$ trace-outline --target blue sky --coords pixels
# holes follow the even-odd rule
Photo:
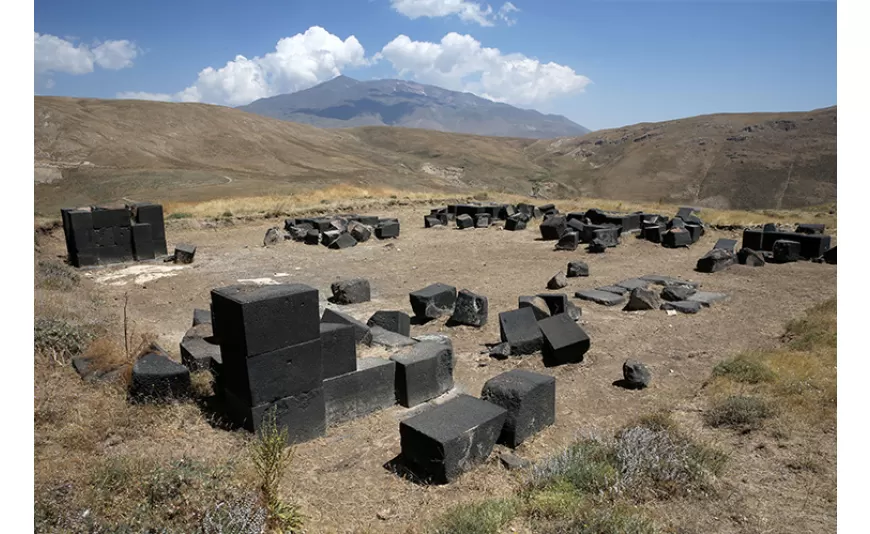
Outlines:
[[[832,1],[630,1],[610,0],[481,2],[476,0],[298,0],[239,2],[190,0],[140,2],[41,0],[35,2],[35,90],[36,94],[108,98],[127,97],[242,105],[256,98],[300,90],[341,74],[360,79],[398,77],[470,92],[515,105],[563,115],[593,130],[719,112],[808,110],[836,104],[836,3]]]

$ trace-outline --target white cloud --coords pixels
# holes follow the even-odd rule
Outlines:
[[[162,93],[136,92],[121,92],[116,94],[116,98],[121,99],[139,100],[162,101],[173,101],[173,95]]]
[[[413,41],[405,35],[400,35],[384,47],[374,58],[388,59],[400,76],[409,76],[418,81],[441,86],[449,89],[470,92],[495,101],[519,105],[538,104],[557,97],[580,92],[591,82],[587,77],[578,74],[570,67],[551,62],[545,63],[521,54],[504,54],[496,48],[487,48],[470,36],[451,32],[444,36],[440,43]]]
[[[411,19],[423,17],[435,18],[439,17],[458,16],[461,20],[478,24],[482,26],[492,26],[500,20],[511,26],[517,21],[510,14],[519,11],[513,3],[507,2],[495,13],[490,5],[469,0],[391,0],[391,7],[399,13]]]
[[[70,40],[47,34],[40,34],[34,31],[34,70],[37,75],[55,72],[59,72],[77,75],[93,72],[95,65],[105,69],[115,70],[131,67],[135,58],[139,55],[139,48],[133,43],[126,40],[119,40],[100,42],[95,43],[92,47],[85,44],[75,44]]]
[[[220,68],[208,67],[199,72],[196,83],[173,95],[150,95],[163,97],[169,96],[168,100],[191,102],[202,102],[234,106],[247,104],[257,99],[301,90],[331,79],[341,74],[342,69],[352,66],[361,66],[367,64],[364,48],[353,35],[344,40],[315,25],[303,33],[280,39],[274,50],[261,57],[247,58],[240,54]],[[130,92],[117,94],[120,99],[123,95],[146,94]]]

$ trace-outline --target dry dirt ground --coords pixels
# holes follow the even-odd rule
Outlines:
[[[190,324],[193,308],[208,308],[210,289],[253,279],[306,283],[318,289],[324,306],[332,281],[363,276],[372,282],[372,302],[341,308],[363,321],[378,309],[410,310],[407,293],[438,281],[483,294],[489,298],[489,323],[482,328],[446,327],[444,320],[412,326],[412,335],[437,332],[448,334],[454,342],[456,390],[478,396],[486,379],[518,366],[557,377],[557,423],[517,449],[520,456],[537,461],[565,447],[578,436],[611,431],[632,418],[660,409],[675,410],[679,419],[705,437],[719,441],[732,454],[715,507],[702,501],[674,502],[653,509],[665,524],[682,525],[686,532],[832,532],[836,523],[836,438],[817,443],[777,442],[763,435],[741,436],[701,429],[699,390],[717,362],[746,349],[774,346],[785,322],[800,316],[806,308],[836,295],[836,266],[806,262],[752,268],[739,265],[715,274],[694,273],[695,262],[721,237],[739,238],[739,232],[710,231],[689,249],[667,249],[632,237],[604,254],[553,251],[553,242],[541,241],[534,225],[522,233],[498,229],[423,229],[422,220],[428,206],[384,208],[378,215],[401,218],[402,232],[398,240],[373,240],[342,252],[288,241],[266,249],[261,243],[267,227],[283,224],[278,219],[240,222],[228,227],[204,228],[202,223],[186,220],[168,221],[168,242],[197,244],[196,261],[187,266],[159,263],[86,270],[85,281],[121,314],[124,293],[129,294],[129,316],[138,331],[158,333],[160,343],[177,357],[179,341]],[[285,485],[287,494],[301,504],[311,532],[395,532],[422,525],[453,503],[512,493],[519,484],[515,474],[502,468],[493,454],[488,462],[445,487],[422,487],[390,473],[383,465],[400,453],[399,421],[417,411],[396,407],[329,429],[326,437],[298,446]],[[571,260],[587,261],[591,276],[571,279],[565,293],[604,285],[647,274],[662,274],[701,282],[703,290],[729,293],[730,299],[698,314],[669,316],[663,311],[632,312],[573,299],[582,309],[581,324],[593,340],[583,364],[544,369],[539,355],[496,361],[481,353],[485,344],[499,341],[498,313],[516,308],[518,296],[547,292],[546,282]],[[113,451],[167,447],[179,453],[195,454],[196,444],[185,440],[209,440],[209,450],[225,448],[228,456],[241,445],[239,436],[198,423],[191,435],[175,442],[124,444]],[[642,391],[627,391],[613,386],[627,357],[642,361],[653,371],[652,387]],[[784,463],[805,448],[829,466],[825,478],[787,468]],[[41,254],[63,256],[62,234],[56,232]]]

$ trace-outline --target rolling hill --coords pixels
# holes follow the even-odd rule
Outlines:
[[[299,92],[260,99],[238,109],[269,117],[327,128],[336,128],[360,126],[398,126],[448,132],[496,136],[542,138],[582,135],[590,131],[560,115],[546,115],[533,110],[520,109],[506,104],[494,102],[471,94],[447,90],[439,87],[400,80],[384,80],[358,81],[345,76],[339,76],[331,80]]]
[[[228,197],[284,194],[301,189],[341,183],[415,190],[429,189],[464,192],[480,189],[528,195],[535,183],[549,197],[585,196],[626,200],[680,202],[724,208],[793,208],[836,201],[836,107],[806,112],[708,115],[659,123],[649,123],[555,139],[489,137],[394,127],[326,129],[269,118],[230,108],[200,104],[42,97],[34,97],[34,151],[36,211],[51,212],[64,205],[83,205],[124,200],[189,201]]]

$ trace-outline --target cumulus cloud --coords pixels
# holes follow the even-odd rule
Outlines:
[[[114,40],[98,42],[91,46],[82,43],[76,44],[69,40],[48,34],[40,34],[34,31],[34,69],[36,75],[58,72],[76,75],[86,74],[93,72],[95,65],[105,69],[116,70],[131,67],[135,58],[139,55],[140,51],[135,44],[127,40]]]
[[[341,74],[343,68],[367,64],[364,48],[353,35],[344,40],[315,25],[303,33],[279,39],[274,50],[261,57],[248,58],[240,54],[220,68],[208,67],[200,71],[194,84],[179,92],[171,95],[127,92],[118,94],[119,98],[136,94],[154,97],[164,100],[208,103],[235,106],[247,104],[257,99],[301,90],[331,79]]]
[[[507,2],[495,13],[490,5],[468,0],[391,0],[391,7],[399,13],[411,19],[415,19],[423,17],[435,18],[440,17],[457,16],[465,22],[474,23],[484,26],[493,26],[499,19],[509,25],[513,25],[517,21],[511,14],[519,11],[513,3]]]
[[[400,35],[387,44],[374,58],[388,60],[400,76],[408,76],[418,81],[441,86],[449,89],[470,92],[495,101],[519,105],[539,104],[553,98],[583,91],[591,81],[586,77],[578,74],[570,67],[551,62],[545,63],[518,53],[504,54],[498,49],[485,47],[471,36],[451,32],[444,36],[439,43],[412,40],[404,35]]]

